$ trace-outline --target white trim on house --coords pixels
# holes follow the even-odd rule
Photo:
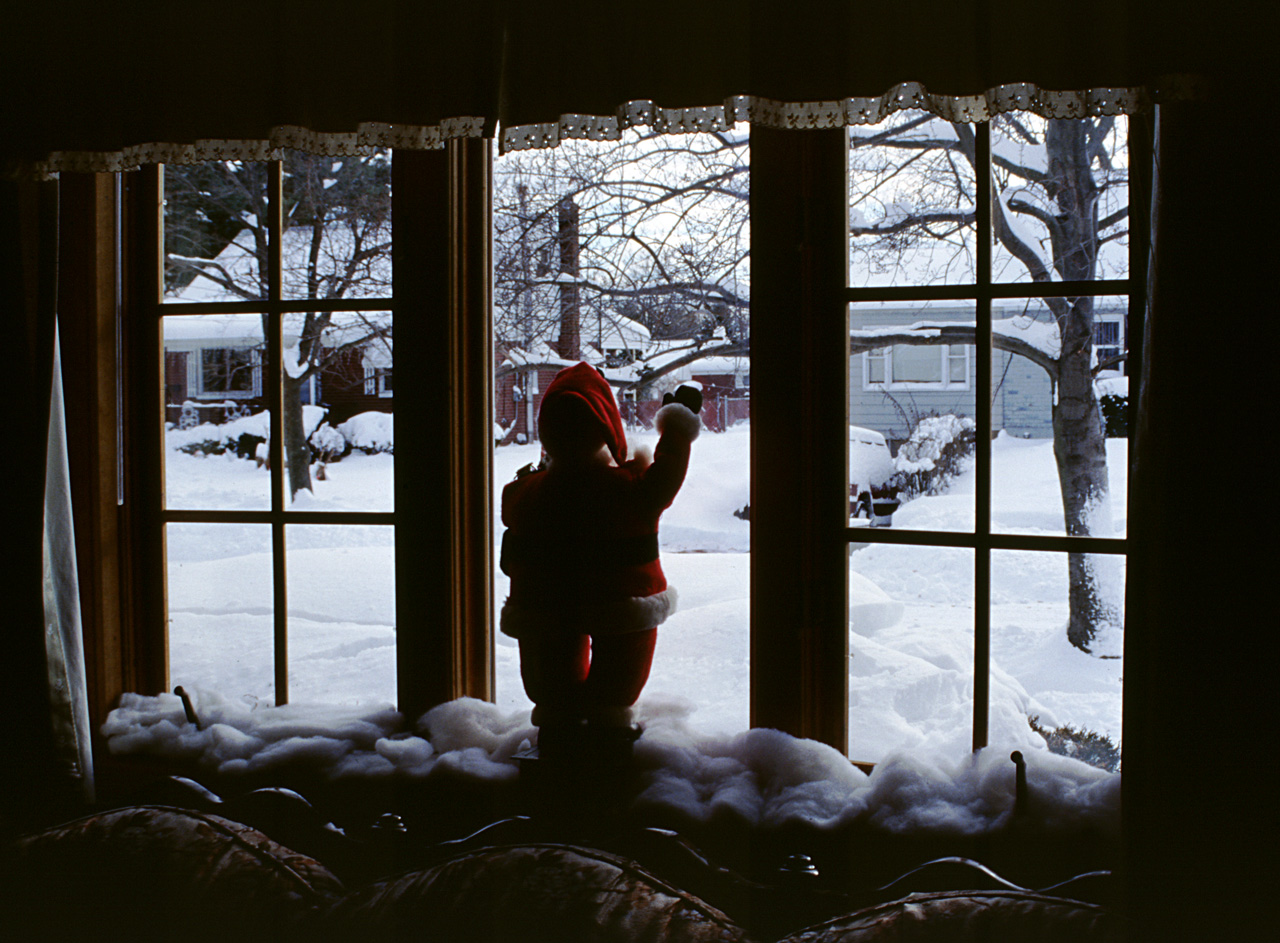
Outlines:
[[[891,346],[862,352],[862,390],[919,391],[966,391],[970,389],[970,372],[972,345]],[[894,380],[894,351],[909,352],[918,359],[932,355],[938,358],[938,380]],[[904,361],[903,370],[908,365]]]

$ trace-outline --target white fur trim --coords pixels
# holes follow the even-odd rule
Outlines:
[[[652,464],[653,451],[651,446],[646,443],[631,446],[631,450],[630,461],[636,462],[641,469],[646,468]]]
[[[509,598],[504,604],[500,614],[500,632],[512,638],[529,637],[557,630],[568,630],[589,635],[615,635],[655,628],[663,623],[677,609],[678,595],[673,586],[647,597],[630,597],[598,603],[546,607],[513,604]]]
[[[655,415],[654,424],[660,435],[668,433],[691,442],[698,437],[701,426],[698,416],[682,404],[673,402],[661,407]]]

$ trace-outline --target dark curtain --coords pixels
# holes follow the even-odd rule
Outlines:
[[[1010,6],[987,0],[920,0],[908,5],[860,0],[659,0],[460,3],[454,0],[226,0],[213,9],[149,0],[114,5],[81,0],[50,0],[6,10],[0,87],[22,90],[7,97],[2,132],[5,159],[43,161],[53,152],[130,152],[136,166],[156,142],[266,140],[275,128],[294,126],[321,133],[355,133],[364,122],[420,129],[465,115],[511,126],[556,121],[562,114],[612,115],[628,100],[650,100],[665,108],[715,106],[742,94],[789,102],[880,96],[902,82],[919,82],[934,94],[976,95],[1006,83],[1033,83],[1046,91],[1143,87],[1156,94],[1169,89],[1168,75],[1201,77],[1220,71],[1224,47],[1241,61],[1263,61],[1264,12],[1176,0],[1090,0]]]
[[[1153,261],[1130,501],[1128,585],[1124,677],[1123,810],[1133,908],[1144,920],[1142,940],[1247,939],[1274,919],[1262,913],[1277,875],[1276,835],[1275,660],[1261,652],[1273,645],[1277,621],[1272,595],[1276,569],[1276,523],[1272,452],[1276,340],[1275,299],[1268,283],[1275,270],[1276,239],[1264,207],[1272,171],[1270,152],[1253,144],[1266,120],[1247,101],[1220,101],[1162,106],[1159,121]]]
[[[46,623],[43,557],[45,484],[56,304],[58,191],[56,183],[18,183],[0,182],[0,304],[10,353],[1,372],[7,460],[5,464],[5,536],[0,545],[5,586],[4,646],[0,664],[0,690],[11,711],[4,750],[0,750],[0,826],[16,826],[41,819],[76,799],[75,787],[60,766],[45,639]]]

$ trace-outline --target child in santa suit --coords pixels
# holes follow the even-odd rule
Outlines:
[[[546,461],[541,469],[523,472],[502,491],[502,520],[505,526],[500,567],[510,578],[510,592],[500,615],[501,632],[519,641],[522,682],[535,707],[532,722],[540,727],[586,723],[624,726],[649,674],[658,628],[676,608],[676,590],[668,585],[658,558],[658,519],[679,491],[687,471],[691,443],[700,430],[701,392],[685,385],[657,412],[654,423],[661,436],[652,455],[629,458],[623,425],[609,382],[592,366],[581,363],[561,371],[547,388],[539,411],[539,429]]]

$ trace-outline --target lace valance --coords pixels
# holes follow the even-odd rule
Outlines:
[[[454,0],[367,0],[356,9],[342,0],[225,0],[216,15],[78,0],[48,0],[38,8],[18,7],[0,63],[0,80],[11,92],[0,131],[0,174],[44,178],[66,171],[120,171],[150,163],[272,159],[289,147],[337,156],[375,147],[434,148],[451,139],[495,134],[502,150],[548,147],[570,138],[610,140],[632,126],[668,133],[712,130],[743,122],[782,129],[826,128],[873,123],[899,109],[921,109],[954,121],[980,121],[1013,109],[1054,117],[1133,113],[1153,102],[1191,96],[1204,75],[1225,89],[1224,69],[1247,57],[1234,41],[1266,31],[1228,27],[1205,8],[1171,18],[1157,0],[1078,0],[1068,19],[1057,7],[1031,5],[1013,18],[987,0],[918,0],[909,11],[867,0],[651,0],[458,3]]]
[[[920,110],[957,122],[983,122],[999,114],[1023,110],[1049,119],[1138,113],[1155,102],[1196,98],[1204,93],[1192,77],[1175,77],[1154,88],[1097,88],[1080,91],[1049,91],[1028,83],[1009,84],[977,95],[934,95],[917,82],[903,82],[879,96],[815,102],[783,102],[750,95],[734,95],[718,105],[667,109],[647,100],[628,101],[608,116],[565,114],[558,121],[500,128],[499,145],[502,152],[554,147],[564,140],[616,141],[627,128],[645,127],[665,135],[727,130],[741,122],[778,129],[803,130],[875,124],[897,111]],[[481,117],[458,117],[427,127],[367,121],[350,133],[318,132],[295,126],[280,126],[262,140],[199,140],[188,144],[152,142],[110,151],[55,151],[46,159],[26,168],[22,175],[48,179],[62,172],[119,172],[154,163],[185,164],[216,160],[260,161],[278,159],[289,149],[335,156],[361,154],[375,148],[438,149],[451,139],[483,137],[492,123]]]
[[[815,102],[783,102],[750,95],[733,96],[720,105],[696,108],[663,108],[650,101],[629,101],[610,116],[563,114],[557,122],[503,128],[499,141],[503,151],[551,147],[567,139],[617,140],[626,128],[647,127],[659,133],[687,133],[721,131],[743,121],[766,127],[791,130],[818,129],[875,124],[899,110],[921,110],[955,122],[982,122],[1004,112],[1025,111],[1047,118],[1075,118],[1138,113],[1156,102],[1197,97],[1201,94],[1199,83],[1190,77],[1174,77],[1153,88],[1097,88],[1080,91],[1050,91],[1028,83],[1008,84],[977,95],[933,95],[919,83],[905,81],[879,96]]]

